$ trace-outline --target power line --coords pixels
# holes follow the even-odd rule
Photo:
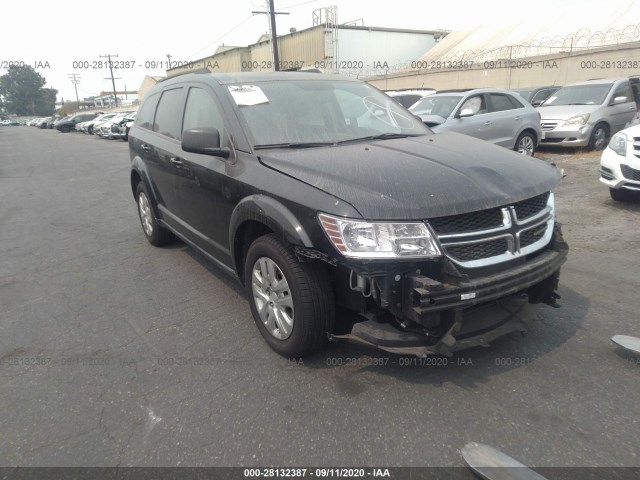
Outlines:
[[[315,3],[320,0],[310,0],[305,2],[304,2],[286,6],[282,7],[281,6],[281,10],[284,10],[292,8],[299,6],[308,4],[313,3]]]
[[[253,14],[243,20],[238,24],[223,34],[212,41],[204,47],[189,56],[191,58],[197,55],[201,52],[209,48],[214,44],[228,35],[237,29],[249,20],[253,18]]]

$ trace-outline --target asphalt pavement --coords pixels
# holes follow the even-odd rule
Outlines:
[[[470,441],[492,445],[529,466],[640,466],[640,359],[617,349],[609,339],[613,334],[639,335],[640,241],[637,229],[640,203],[615,204],[597,178],[598,154],[544,152],[541,156],[562,166],[569,174],[556,193],[557,215],[572,250],[561,274],[561,309],[541,306],[528,334],[505,337],[486,347],[461,352],[453,357],[422,360],[340,343],[298,363],[278,356],[261,340],[240,285],[181,242],[166,248],[151,247],[142,233],[129,183],[128,144],[86,135],[25,127],[1,127],[0,132],[0,466],[465,466],[459,450]]]

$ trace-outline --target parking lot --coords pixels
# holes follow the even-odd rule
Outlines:
[[[640,274],[639,202],[613,203],[606,188],[598,182],[599,152],[545,151],[536,155],[565,169],[567,176],[556,193],[557,216],[571,250],[561,276],[561,309],[542,306],[528,334],[505,337],[488,347],[463,351],[450,358],[420,360],[338,342],[311,358],[295,362],[276,355],[258,334],[241,286],[181,242],[160,250],[149,245],[142,233],[128,179],[129,163],[127,144],[86,135],[23,127],[0,128],[0,412],[0,457],[2,466],[465,466],[458,450],[471,441],[493,445],[529,466],[640,466],[638,435],[640,428],[640,359],[616,349],[609,339],[614,334],[640,335],[639,308]]]

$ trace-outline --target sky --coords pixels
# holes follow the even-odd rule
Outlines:
[[[0,75],[5,74],[7,62],[22,62],[35,68],[48,81],[46,86],[59,90],[58,99],[75,100],[74,85],[68,76],[79,75],[78,94],[80,99],[112,90],[110,75],[104,55],[110,54],[123,68],[114,71],[117,90],[137,90],[145,75],[165,75],[165,68],[160,68],[170,54],[172,61],[191,61],[211,55],[219,45],[245,46],[256,42],[260,35],[268,31],[268,15],[252,15],[252,11],[263,11],[267,9],[265,0],[237,0],[233,2],[184,0],[168,4],[146,0],[110,3],[98,2],[63,2],[22,0],[3,3],[0,43]],[[428,0],[397,0],[393,1],[359,0],[275,0],[275,11],[290,13],[277,16],[277,31],[280,35],[288,33],[291,27],[301,30],[312,26],[312,11],[332,5],[337,6],[339,24],[362,19],[365,26],[429,30],[438,29],[455,30],[520,14],[517,2],[506,0],[466,0],[439,2]],[[559,5],[575,5],[578,9],[592,8],[595,16],[603,4],[603,0],[537,0],[534,7],[526,9],[532,21],[543,21]]]

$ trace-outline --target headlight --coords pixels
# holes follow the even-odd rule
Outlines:
[[[626,155],[627,147],[627,134],[619,132],[614,135],[611,139],[608,146],[610,148],[619,155],[624,156]]]
[[[581,115],[575,116],[567,120],[563,123],[564,126],[581,125],[582,125],[586,124],[590,116],[590,114],[583,114]]]
[[[441,254],[433,237],[424,223],[414,223],[370,222],[340,218],[320,213],[319,220],[324,230],[334,247],[346,257],[363,258],[388,258],[435,257]]]

